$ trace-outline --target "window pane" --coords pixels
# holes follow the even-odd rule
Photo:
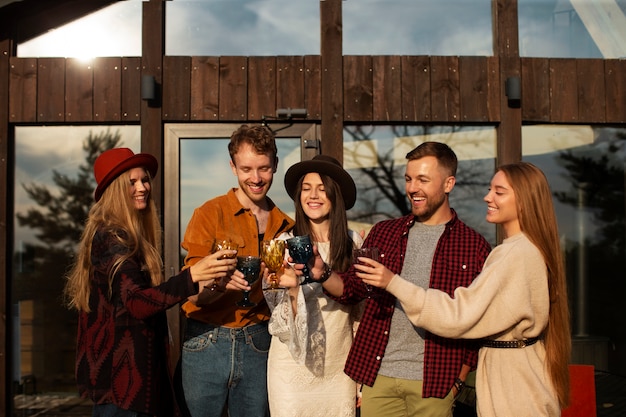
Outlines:
[[[404,178],[406,163],[405,155],[424,141],[436,141],[448,144],[455,152],[459,161],[456,178],[456,184],[450,195],[450,203],[464,222],[479,232],[493,245],[495,244],[495,227],[485,221],[485,204],[482,200],[487,191],[495,164],[495,129],[490,127],[445,126],[349,126],[344,129],[344,166],[354,178],[357,185],[357,203],[348,213],[349,221],[363,223],[362,228],[368,229],[371,225],[379,221],[404,215],[410,213],[410,207],[405,193]]]
[[[62,293],[65,282],[65,274],[73,258],[86,218],[87,211],[93,201],[94,180],[91,165],[87,161],[87,152],[82,148],[89,140],[103,144],[108,139],[119,138],[118,146],[126,146],[138,151],[140,143],[140,128],[136,126],[101,126],[79,127],[66,126],[62,127],[16,127],[15,144],[13,267],[11,278],[11,294],[13,333],[8,339],[14,341],[12,348],[11,378],[6,381],[16,390],[15,407],[24,411],[25,415],[34,414],[32,409],[46,408],[40,401],[64,395],[75,398],[77,391],[74,373],[77,313],[69,310],[63,305]]]
[[[608,0],[583,1],[523,0],[519,0],[518,4],[519,22],[519,47],[521,56],[530,57],[583,58],[626,58],[626,3],[622,1]]]
[[[191,1],[174,0],[166,2],[166,55],[196,56],[201,55],[215,56],[226,55],[249,56],[299,55],[318,55],[320,42],[319,1],[267,0],[223,0]]]
[[[50,31],[38,37],[18,45],[17,50],[17,57],[66,57],[87,59],[97,57],[142,56],[141,37],[142,11],[142,2],[138,0],[117,2],[82,18]]]
[[[574,347],[573,363],[590,363],[588,358],[593,358],[597,369],[605,370],[622,375],[626,373],[626,328],[615,324],[615,318],[622,316],[623,297],[626,292],[626,203],[625,199],[626,159],[626,129],[586,126],[525,126],[522,131],[524,160],[533,163],[543,170],[550,183],[565,257],[573,322]],[[593,349],[594,354],[585,355],[586,349]]]
[[[342,2],[343,8],[343,54],[348,55],[441,55],[484,56],[493,56],[491,0],[395,0],[391,3],[387,0],[351,0]]]

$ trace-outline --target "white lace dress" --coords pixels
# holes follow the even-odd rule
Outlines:
[[[360,311],[360,306],[346,306],[333,301],[323,293],[321,285],[313,283],[299,287],[297,304],[298,314],[294,315],[287,290],[279,291],[266,291],[265,295],[272,312],[269,327],[272,338],[268,360],[268,392],[271,417],[355,417],[356,383],[343,373],[346,358],[352,342],[354,327]],[[317,247],[325,262],[328,258],[329,243],[319,243]],[[356,248],[362,246],[362,240],[358,233],[350,232]]]

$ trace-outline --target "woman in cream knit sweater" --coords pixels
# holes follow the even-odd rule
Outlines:
[[[384,288],[398,298],[411,321],[417,326],[448,338],[486,339],[480,351],[476,378],[477,410],[480,417],[521,417],[560,416],[569,399],[569,383],[568,364],[571,347],[571,342],[564,269],[550,189],[544,174],[532,164],[521,162],[500,167],[492,179],[490,189],[484,199],[487,204],[486,220],[491,223],[500,224],[504,232],[504,241],[492,251],[485,264],[482,272],[468,288],[458,288],[452,298],[443,292],[419,287],[394,274],[379,263],[363,259],[367,266],[357,266],[359,276],[365,283]]]

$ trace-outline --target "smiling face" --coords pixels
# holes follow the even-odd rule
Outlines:
[[[328,219],[332,206],[332,202],[328,199],[322,179],[318,173],[307,173],[302,180],[302,185],[300,197],[300,202],[304,212],[309,219],[314,222],[319,222]]]
[[[405,190],[410,203],[413,215],[421,222],[425,224],[435,225],[446,223],[451,217],[451,213],[449,205],[447,193],[451,191],[455,184],[455,180],[454,176],[449,175],[434,156],[426,156],[421,158],[408,161],[405,174]]]
[[[144,168],[138,167],[140,168],[133,168],[129,170],[130,184],[130,194],[134,204],[134,207],[138,210],[143,210],[147,208],[151,189],[151,185],[149,176],[147,172]]]
[[[507,176],[502,171],[498,171],[493,177],[491,182],[489,191],[483,200],[487,203],[487,209],[486,220],[491,223],[502,225],[505,237],[513,236],[521,231],[520,226],[517,209],[517,205],[515,193],[508,180]]]
[[[259,205],[265,202],[266,195],[270,188],[273,180],[273,175],[276,170],[277,161],[273,160],[270,155],[257,153],[255,149],[249,144],[246,143],[241,145],[234,157],[234,161],[229,162],[233,173],[237,176],[239,189],[244,195],[238,196],[249,200],[252,204]],[[241,201],[243,205],[246,206],[245,201]]]

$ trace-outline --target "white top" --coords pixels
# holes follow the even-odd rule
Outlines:
[[[294,314],[288,291],[265,291],[265,296],[272,313],[268,328],[272,337],[268,361],[268,394],[271,417],[355,417],[356,383],[344,374],[343,369],[352,342],[354,327],[360,307],[339,304],[326,296],[320,284],[312,283],[299,286],[297,301],[297,314]],[[329,243],[315,243],[323,260],[328,261]],[[361,247],[363,239],[351,230],[350,234],[356,247]],[[280,238],[291,237],[282,234]]]

